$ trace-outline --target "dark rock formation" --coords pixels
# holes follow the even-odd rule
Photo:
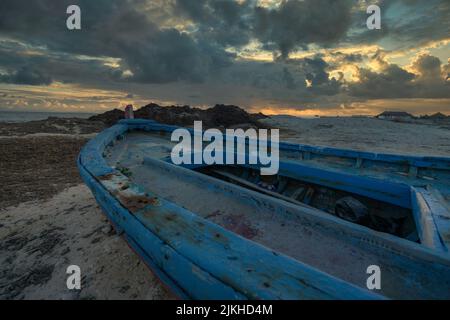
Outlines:
[[[446,116],[445,114],[439,112],[431,115],[426,115],[421,118],[423,119],[440,120],[445,120],[450,118],[450,116]]]
[[[151,119],[164,124],[184,126],[192,126],[195,120],[202,120],[201,117],[202,110],[194,108],[190,108],[189,106],[171,106],[165,107],[152,103],[143,107],[135,112],[135,118],[147,119]]]
[[[258,120],[260,120],[270,118],[270,117],[260,112],[259,113],[253,114],[252,115],[253,119]]]
[[[115,124],[120,120],[125,118],[125,114],[124,111],[117,109],[113,109],[115,110],[108,111],[102,114],[100,114],[93,116],[88,119],[91,121],[99,121],[103,122],[106,126],[111,126]]]
[[[236,106],[230,105],[217,105],[212,108],[205,110],[188,106],[169,106],[165,107],[152,103],[135,111],[135,119],[150,119],[165,124],[189,127],[194,125],[194,121],[202,121],[204,128],[241,128],[245,129],[250,128],[259,128],[265,126],[257,121],[268,117],[260,113],[258,114],[249,114],[244,110]],[[124,112],[120,110],[116,109],[102,114],[91,117],[90,120],[101,121],[110,126],[114,124],[119,120],[124,118]]]

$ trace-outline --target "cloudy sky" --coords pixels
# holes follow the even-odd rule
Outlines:
[[[327,115],[375,114],[383,110],[403,110],[418,114],[437,112],[450,113],[450,0],[160,0],[0,0],[0,109],[36,111],[65,111],[95,112],[122,106],[127,103],[143,105],[151,101],[166,104],[186,104],[203,107],[221,103],[240,105],[252,111],[260,111],[270,114],[288,114],[304,116]],[[66,26],[66,9],[72,3],[81,7],[82,31],[69,31]],[[368,30],[366,9],[371,4],[378,4],[382,12],[382,30]]]

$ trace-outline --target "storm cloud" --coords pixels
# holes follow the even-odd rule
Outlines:
[[[55,83],[71,84],[91,88],[111,89],[122,88],[134,97],[160,89],[173,101],[187,102],[193,96],[200,105],[216,99],[223,99],[221,87],[228,87],[230,101],[215,101],[250,105],[264,97],[269,105],[274,101],[293,105],[338,106],[347,102],[377,99],[420,98],[449,98],[449,55],[441,51],[449,47],[450,21],[450,2],[443,0],[417,1],[405,0],[373,1],[381,6],[383,15],[382,31],[370,31],[365,27],[367,1],[349,0],[283,0],[275,1],[247,0],[30,0],[1,0],[0,5],[0,83],[12,85],[50,86]],[[74,4],[79,5],[82,12],[82,31],[69,31],[66,27],[66,7]],[[195,88],[195,94],[189,91],[186,87]]]
[[[35,70],[29,67],[24,67],[11,74],[5,75],[0,75],[0,82],[12,83],[14,84],[35,85],[49,85],[53,82],[50,76],[39,70]]]
[[[283,57],[287,57],[290,52],[297,47],[306,48],[311,44],[316,44],[325,46],[329,46],[336,43],[345,36],[351,24],[351,18],[352,0],[308,0],[306,1],[285,1],[278,7],[274,9],[269,9],[258,7],[255,12],[255,16],[256,20],[254,33],[257,38],[268,46],[275,44],[280,51]]]
[[[422,54],[414,62],[412,66],[413,72],[408,71],[395,64],[390,64],[386,62],[381,58],[377,58],[382,66],[380,71],[374,71],[364,68],[359,68],[358,73],[359,81],[350,86],[350,94],[358,97],[379,98],[450,98],[450,84],[446,79],[445,71],[449,65],[442,65],[440,59],[436,57],[426,54]]]
[[[229,63],[230,55],[221,48],[215,47],[202,40],[197,40],[173,28],[161,29],[156,25],[143,13],[139,9],[145,2],[141,0],[111,0],[89,1],[85,0],[71,1],[56,1],[40,0],[36,1],[14,0],[5,0],[0,3],[0,34],[11,36],[35,45],[45,44],[50,50],[60,52],[97,57],[101,56],[118,58],[122,60],[121,67],[117,72],[129,70],[131,79],[136,81],[154,83],[183,80],[192,81],[202,81],[204,76],[216,68]],[[83,26],[82,30],[78,32],[71,32],[65,28],[65,10],[69,4],[77,4],[82,8]]]

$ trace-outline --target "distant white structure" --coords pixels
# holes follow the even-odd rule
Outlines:
[[[406,112],[398,111],[386,111],[375,117],[379,119],[392,120],[410,120],[414,119],[414,116]]]

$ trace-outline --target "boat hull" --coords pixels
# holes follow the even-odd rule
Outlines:
[[[356,285],[264,246],[244,238],[161,197],[150,193],[129,182],[128,178],[107,164],[103,156],[104,149],[131,129],[173,130],[175,128],[144,121],[134,121],[120,124],[105,131],[87,145],[80,155],[79,166],[82,178],[93,192],[96,199],[119,233],[123,234],[130,245],[164,282],[181,298],[202,299],[379,299],[384,297],[366,289],[363,284]],[[376,255],[398,258],[391,264],[398,266],[400,271],[407,270],[413,286],[409,289],[426,292],[404,296],[399,292],[391,297],[398,298],[449,298],[450,279],[445,276],[440,279],[441,285],[432,292],[421,287],[420,282],[441,274],[450,274],[450,263],[447,256],[395,237],[387,236],[308,210],[307,215],[316,223],[322,223],[353,238],[357,245],[367,246]],[[220,183],[186,170],[150,159],[150,165],[169,170],[183,170],[174,175],[191,174],[202,182],[211,181],[208,185],[224,187]],[[255,199],[264,199],[277,207],[277,213],[287,208],[296,209],[280,200],[266,198],[250,194]],[[245,194],[246,190],[240,190],[240,194]],[[422,279],[424,271],[428,276]]]

